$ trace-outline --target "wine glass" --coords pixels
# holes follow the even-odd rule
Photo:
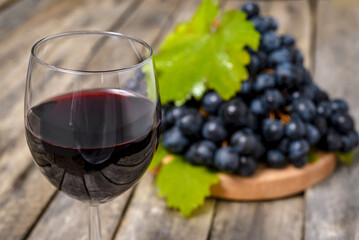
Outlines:
[[[143,41],[119,33],[94,31],[79,31],[57,34],[40,40],[32,47],[27,76],[24,113],[27,142],[34,160],[42,173],[57,189],[76,199],[90,205],[90,239],[101,239],[98,205],[113,199],[133,186],[145,172],[154,154],[158,142],[161,106],[152,58],[152,50],[148,44]]]

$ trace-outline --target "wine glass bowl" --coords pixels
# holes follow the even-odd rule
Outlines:
[[[27,142],[35,162],[42,173],[56,188],[74,198],[92,205],[96,205],[109,201],[130,188],[139,180],[146,170],[156,149],[159,134],[160,114],[160,102],[152,59],[152,50],[145,42],[118,33],[93,31],[71,32],[54,35],[38,41],[32,48],[28,69],[25,99],[25,125]]]

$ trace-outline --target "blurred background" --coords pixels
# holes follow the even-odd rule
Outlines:
[[[45,0],[0,0],[0,159],[0,239],[87,239],[87,210],[85,206],[56,191],[41,174],[32,162],[25,140],[23,121],[23,101],[27,66],[31,47],[37,40],[52,34],[74,30],[106,30],[119,32],[145,40],[156,50],[159,44],[177,23],[189,19],[202,0]],[[103,239],[306,239],[310,240],[329,239],[359,239],[359,164],[355,160],[352,166],[340,166],[329,179],[299,195],[281,200],[257,202],[234,202],[211,199],[189,219],[185,219],[177,212],[167,209],[164,201],[157,197],[152,176],[146,175],[136,187],[114,201],[102,206]],[[334,98],[345,98],[349,104],[353,116],[359,124],[359,109],[357,91],[359,87],[359,43],[359,0],[264,0],[256,2],[261,6],[262,14],[275,17],[279,23],[279,33],[288,33],[294,35],[298,45],[305,57],[305,63],[312,71],[314,81]],[[246,1],[232,0],[223,0],[219,2],[223,9],[239,8]]]

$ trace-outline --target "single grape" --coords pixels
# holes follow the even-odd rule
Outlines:
[[[193,136],[198,134],[199,133],[200,133],[203,121],[203,117],[202,116],[198,111],[194,112],[195,111],[190,111],[182,116],[180,120],[178,125],[180,130],[182,131],[182,133],[188,136]]]
[[[260,11],[259,7],[256,3],[250,2],[248,3],[244,3],[246,4],[242,5],[241,10],[246,13],[247,17],[247,19],[251,19],[250,18],[258,16]]]
[[[267,155],[266,160],[269,166],[275,168],[281,168],[285,166],[286,164],[286,160],[285,156],[281,151],[277,150],[269,150],[267,153]]]
[[[163,139],[162,143],[163,145],[169,152],[177,154],[183,153],[186,148],[189,144],[189,140],[185,137],[178,127],[175,126],[168,130],[163,134]]]
[[[266,108],[264,105],[264,104],[260,98],[256,98],[254,99],[253,99],[250,105],[250,111],[255,114],[259,115],[264,116],[266,115],[268,110]]]
[[[271,88],[275,87],[275,79],[273,75],[268,73],[260,73],[256,78],[254,82],[254,86],[253,87],[256,92],[260,92],[265,90]]]
[[[299,115],[304,121],[309,121],[313,119],[315,115],[316,111],[316,108],[314,104],[311,100],[303,98],[297,98],[293,103],[293,111]]]
[[[261,40],[261,49],[263,49],[267,53],[277,49],[280,47],[280,39],[274,31],[268,31],[263,34]],[[266,24],[269,25],[269,24],[270,23]]]
[[[254,154],[256,150],[256,146],[258,143],[257,138],[253,135],[255,134],[246,133],[240,130],[234,133],[231,138],[230,141],[231,146],[239,153],[243,154],[252,155]]]
[[[335,99],[330,102],[330,105],[332,112],[341,111],[345,112],[349,111],[349,107],[347,103],[343,100],[341,99]]]
[[[332,116],[331,120],[332,124],[335,128],[336,129],[343,133],[347,133],[352,130],[354,129],[354,121],[350,115],[346,112],[337,112]]]
[[[319,131],[316,127],[311,124],[306,124],[306,139],[309,143],[311,145],[316,145],[319,141],[321,137],[321,135]]]
[[[285,133],[288,138],[292,140],[297,140],[303,138],[306,134],[306,127],[304,123],[299,119],[291,119],[289,123],[285,126]]]
[[[278,27],[278,21],[275,19],[271,17],[264,17],[264,21],[266,21],[268,26],[266,30],[269,31],[276,31]]]
[[[211,114],[215,113],[223,102],[222,98],[214,91],[209,91],[204,95],[202,99],[202,103],[203,109],[207,112]]]
[[[233,148],[229,147],[220,147],[216,152],[214,156],[214,164],[217,169],[221,171],[230,172],[234,172],[238,169],[239,163],[239,157],[238,155]]]
[[[257,166],[257,162],[253,157],[247,156],[240,156],[239,161],[239,165],[237,173],[242,176],[250,176],[254,174],[256,170]]]
[[[190,163],[195,164],[206,165],[210,166],[213,164],[213,160],[215,152],[217,148],[215,144],[213,142],[205,140],[202,140],[191,145],[189,149],[186,154],[186,158]]]
[[[222,121],[218,119],[211,119],[204,123],[204,124],[202,128],[202,135],[205,139],[216,142],[222,142],[227,136],[227,131],[224,126]]]
[[[309,144],[306,140],[302,139],[301,140],[297,140],[290,143],[289,148],[289,153],[288,155],[290,160],[294,160],[300,158],[308,153],[310,145]]]
[[[281,42],[281,46],[290,47],[290,48],[294,47],[296,42],[295,38],[291,35],[286,34],[280,37]]]
[[[290,62],[292,57],[291,51],[287,48],[281,48],[279,49],[274,51],[270,53],[268,60],[268,66],[273,68],[274,67],[283,63]]]
[[[238,122],[245,119],[247,111],[247,108],[244,102],[239,98],[235,98],[229,102],[225,103],[221,109],[221,115],[223,120],[225,124],[238,124]]]
[[[262,134],[266,140],[270,142],[277,141],[278,141],[283,137],[284,133],[284,127],[282,123],[278,120],[274,119],[266,119],[263,121]]]
[[[284,104],[285,104],[285,100],[283,96],[279,90],[275,89],[267,89],[262,97],[262,101],[266,109],[273,110],[277,109]]]
[[[316,95],[317,95],[318,89],[318,88],[315,84],[311,83],[311,84],[304,86],[301,90],[301,95],[304,99],[305,98],[309,99],[313,101],[314,100]]]

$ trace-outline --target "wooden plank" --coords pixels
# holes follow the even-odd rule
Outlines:
[[[50,187],[48,181],[40,174],[38,169],[33,164],[31,167],[27,169],[18,178],[8,193],[0,196],[0,239],[23,239],[23,237],[35,221],[55,192],[54,188]]]
[[[88,218],[87,211],[84,211],[80,203],[74,201],[70,201],[64,194],[59,194],[54,200],[34,228],[29,239],[86,239],[88,228],[87,229]],[[139,38],[144,39],[150,44],[157,39],[157,36],[172,14],[178,6],[179,0],[162,1],[158,0],[149,0],[140,5],[120,28],[113,26],[113,30],[123,32],[127,34],[134,35]],[[103,218],[104,239],[110,239],[116,229],[117,225],[121,220],[122,214],[121,214],[128,199],[128,195],[121,196],[119,200],[115,200],[114,203],[104,204],[102,207],[105,211]],[[79,206],[82,210],[78,210]],[[62,227],[55,227],[60,225]]]
[[[108,1],[102,1],[95,6],[94,4],[88,4],[85,6],[73,4],[69,1],[63,1],[55,3],[50,7],[32,18],[22,26],[18,28],[4,40],[0,44],[2,50],[7,50],[3,54],[8,54],[7,47],[13,50],[14,54],[12,59],[7,59],[0,68],[0,72],[5,73],[3,80],[10,81],[11,75],[7,75],[6,72],[11,72],[16,77],[11,80],[16,84],[6,90],[18,91],[12,98],[2,102],[2,105],[8,105],[12,107],[7,114],[1,115],[3,124],[0,129],[1,144],[8,143],[7,147],[3,148],[0,157],[0,196],[1,202],[0,215],[4,221],[0,221],[0,228],[3,231],[0,233],[1,239],[22,239],[32,226],[44,209],[55,192],[55,190],[45,179],[37,169],[33,169],[29,152],[26,146],[26,142],[24,138],[23,117],[23,87],[24,81],[20,81],[25,75],[29,49],[35,38],[39,38],[58,30],[68,30],[77,28],[88,29],[96,28],[107,29],[113,27],[114,24],[118,25],[119,16],[123,15],[123,23],[127,18],[128,14],[138,5],[138,1],[133,2],[125,1],[118,2]],[[33,35],[31,35],[27,38],[23,38],[23,32],[27,29],[34,29]],[[57,17],[66,19],[58,23]],[[20,64],[14,64],[11,68],[10,63],[15,61]],[[48,16],[55,17],[47,21]],[[5,95],[2,91],[1,98]]]
[[[302,230],[304,223],[304,208],[302,195],[294,197],[275,201],[259,202],[231,202],[218,200],[216,211],[209,239],[281,239],[285,240],[290,239],[302,239]],[[259,3],[261,10],[263,16],[274,16],[278,21],[280,26],[278,30],[279,34],[289,33],[295,36],[298,44],[303,53],[306,58],[306,63],[309,65],[307,60],[309,55],[309,35],[310,31],[309,12],[305,1],[261,1]],[[230,9],[239,7],[244,2],[230,1],[225,7]]]
[[[0,0],[0,40],[6,38],[7,34],[22,24],[23,24],[34,15],[53,4],[55,0],[28,0],[16,1]],[[12,2],[9,6],[1,11],[4,1]]]
[[[207,239],[207,235],[211,224],[211,220],[214,206],[214,200],[207,200],[204,206],[195,211],[189,219],[185,219],[178,211],[168,209],[164,200],[159,198],[156,193],[157,191],[153,186],[153,176],[147,173],[143,178],[137,187],[135,193],[121,225],[115,239],[120,240],[124,239],[129,240],[147,240],[170,239],[197,239],[195,240]]]
[[[160,199],[157,195],[157,190],[153,186],[153,176],[146,174],[137,187],[128,209],[117,233],[114,239],[134,239],[139,240],[144,239],[149,240],[156,239],[207,239],[208,232],[210,228],[214,205],[215,200],[207,200],[204,206],[195,211],[191,218],[186,219],[177,211],[171,210],[167,208],[164,199]],[[161,37],[157,40],[161,41],[169,30],[173,28],[173,21],[177,22],[189,19],[201,1],[198,0],[194,1],[183,1],[183,6],[176,7],[176,12],[165,30],[161,32]]]
[[[20,0],[0,0],[0,11],[12,5],[13,4],[14,4],[18,1]]]
[[[330,96],[344,98],[348,101],[357,124],[359,123],[359,107],[357,103],[357,91],[359,88],[359,83],[357,79],[359,72],[357,65],[359,58],[357,40],[359,37],[359,32],[353,29],[356,29],[359,21],[359,2],[355,1],[323,1],[319,2],[318,23],[317,47],[316,56],[316,73],[315,78],[318,83],[329,92]],[[306,211],[305,240],[359,239],[359,191],[358,187],[359,181],[359,156],[357,151],[353,166],[340,166],[334,174],[326,181],[319,185],[308,190],[305,195]]]
[[[71,239],[85,240],[88,239],[89,210],[87,205],[75,200],[60,192],[58,194],[49,206],[47,210],[38,222],[28,238],[29,240],[48,239],[54,240]],[[123,212],[125,208],[130,195],[133,192],[130,190],[114,200],[106,204],[101,205],[100,208],[102,231],[102,235],[103,239],[111,239],[115,231],[122,212]]]
[[[240,203],[236,202],[220,201],[217,204],[213,227],[209,239],[217,240],[222,239],[231,240],[242,239],[261,240],[259,239],[296,240],[301,240],[303,222],[301,213],[305,210],[301,196],[291,198],[274,201],[260,202],[244,202]]]

